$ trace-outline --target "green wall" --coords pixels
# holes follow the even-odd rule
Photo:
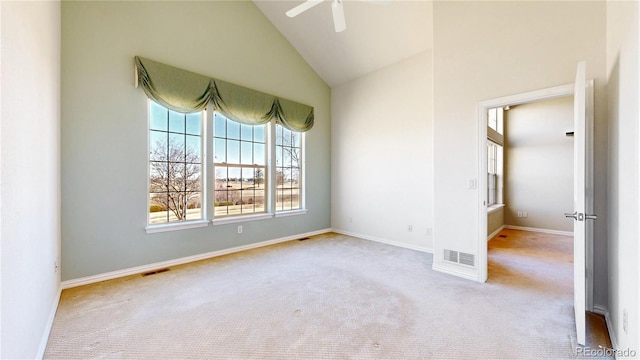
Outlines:
[[[62,281],[198,254],[330,228],[330,89],[250,1],[170,2],[80,2],[64,1],[62,5],[62,117],[61,121],[62,163]],[[236,234],[236,224],[150,234],[145,233],[147,205],[147,99],[141,88],[134,88],[134,58],[135,54],[189,70],[314,106],[316,119],[315,126],[306,136],[306,190],[308,214],[242,223],[244,234]]]

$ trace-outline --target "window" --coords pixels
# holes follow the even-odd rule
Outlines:
[[[302,136],[303,134],[289,130],[279,125],[276,125],[276,187],[277,191],[276,198],[276,211],[283,211],[300,209],[302,205],[301,176],[302,154]]]
[[[203,200],[202,193],[202,123],[203,113],[182,114],[167,109],[150,100],[149,139],[149,203],[148,224],[158,224],[189,220],[199,220],[203,218],[202,205]]]
[[[487,115],[487,137],[488,135],[487,147],[487,205],[494,208],[503,204],[503,164],[504,124],[504,109],[503,107],[489,109]]]
[[[245,125],[230,120],[215,112],[214,117],[214,170],[215,174],[214,193],[214,217],[236,215],[262,213],[266,212],[267,190],[265,186],[265,177],[267,173],[266,160],[266,125]]]
[[[170,110],[150,100],[149,105],[149,135],[148,224],[152,226],[148,232],[162,231],[167,226],[153,227],[157,225],[197,223],[206,226],[207,220],[219,219],[220,223],[236,221],[247,215],[273,216],[278,213],[295,214],[304,207],[303,197],[303,152],[304,134],[271,122],[260,125],[247,125],[231,120],[219,113],[206,111],[184,114]]]
[[[493,130],[502,135],[503,133],[503,126],[504,110],[501,106],[500,108],[493,108],[488,110],[488,127]]]
[[[492,141],[487,141],[488,167],[487,190],[488,207],[490,206],[502,203],[502,181],[503,169],[502,171],[503,163],[503,147],[500,145]]]

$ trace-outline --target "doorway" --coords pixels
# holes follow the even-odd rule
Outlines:
[[[573,97],[567,96],[546,100],[489,110],[489,120],[487,154],[488,167],[487,169],[488,185],[487,193],[488,241],[503,228],[573,236],[573,223],[561,215],[567,212],[573,212]],[[496,132],[492,126],[492,118],[497,118],[498,127]]]
[[[486,172],[488,165],[487,153],[488,139],[487,125],[489,120],[488,115],[489,110],[495,108],[501,108],[531,103],[570,96],[574,95],[574,83],[504,97],[480,102],[478,107],[479,129],[479,161],[478,187],[485,190],[488,186],[488,178]],[[487,238],[488,230],[487,207],[487,194],[479,190],[479,216],[478,253],[479,281],[484,282],[488,277],[488,263]],[[593,311],[593,235],[592,224],[587,228],[586,251],[586,307],[588,311]],[[586,87],[587,91],[587,139],[593,139],[593,80],[589,80]],[[586,152],[587,181],[586,188],[593,190],[593,161],[592,148],[588,148]],[[587,208],[593,211],[593,193],[587,196]],[[592,140],[587,143],[592,143]]]

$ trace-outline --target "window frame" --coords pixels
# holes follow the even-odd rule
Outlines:
[[[273,139],[274,161],[272,165],[274,174],[274,191],[273,212],[278,216],[288,216],[300,213],[306,213],[305,182],[305,157],[306,153],[305,148],[305,132],[296,132],[285,127],[279,124],[273,124]],[[298,193],[298,208],[283,209],[279,210],[278,207],[278,190],[277,177],[278,167],[283,168],[286,166],[278,166],[277,161],[277,155],[278,147],[288,147],[292,148],[295,146],[286,146],[278,145],[278,133],[277,128],[278,126],[282,127],[283,131],[287,131],[298,134],[299,138],[299,147],[298,164],[298,185],[297,189]],[[293,190],[294,188],[290,186],[289,190]]]
[[[497,148],[497,144],[491,141],[488,141],[487,153],[488,153],[488,165],[487,192],[487,206],[492,207],[490,206],[496,205],[498,201],[497,186]],[[491,186],[492,181],[491,180],[492,176],[494,177],[493,184],[493,189]]]
[[[487,203],[488,212],[496,208],[504,206],[503,191],[501,184],[503,180],[504,172],[504,146],[488,138],[487,141]],[[493,200],[492,202],[491,189],[491,184],[490,177],[495,176],[494,187],[495,185]],[[493,158],[491,158],[491,152],[493,152]],[[502,154],[499,154],[501,150]]]
[[[208,222],[206,218],[205,209],[205,201],[207,197],[206,181],[207,171],[204,162],[206,157],[205,140],[205,119],[206,115],[205,111],[197,112],[186,114],[179,114],[185,117],[185,127],[183,132],[171,131],[170,118],[172,111],[148,98],[147,100],[147,180],[147,198],[146,202],[147,214],[146,228],[147,233],[159,232],[168,230],[177,229],[206,226]],[[168,137],[172,134],[185,135],[185,147],[187,136],[197,136],[188,132],[186,121],[187,115],[200,113],[200,135],[196,135],[200,137],[200,161],[199,165],[200,169],[200,190],[201,214],[199,219],[189,219],[156,223],[151,223],[151,213],[150,209],[152,196],[151,174],[152,162],[152,132],[166,132]],[[167,111],[167,130],[162,130],[152,129],[152,111],[153,103]],[[167,209],[162,212],[170,213],[171,209]],[[167,150],[171,148],[168,141],[167,146]],[[185,166],[191,163],[185,162]]]
[[[487,138],[486,154],[487,162],[487,176],[486,180],[487,204],[486,211],[490,214],[505,206],[504,203],[504,166],[505,138],[504,134],[505,124],[505,107],[493,107],[487,109],[487,126],[486,130]],[[494,174],[495,184],[494,194],[492,202],[491,190],[490,188],[492,182],[491,177]],[[491,149],[493,149],[493,163],[489,157]],[[488,170],[493,167],[493,174]]]
[[[210,104],[201,112],[201,152],[200,156],[201,180],[201,200],[202,204],[201,219],[183,220],[152,224],[150,223],[151,183],[150,171],[151,165],[151,112],[153,100],[147,99],[147,190],[146,200],[147,216],[147,222],[145,228],[147,234],[169,231],[203,227],[210,225],[219,225],[268,219],[306,214],[308,211],[306,207],[306,132],[297,132],[300,137],[300,156],[298,185],[299,193],[299,209],[277,210],[276,203],[277,190],[276,173],[277,169],[275,152],[276,148],[276,127],[281,125],[272,120],[265,124],[265,170],[264,183],[265,199],[264,212],[215,216],[215,180],[214,145],[215,108]]]
[[[496,108],[492,108],[488,110],[487,118],[488,128],[492,130],[501,135],[504,135],[504,107],[498,107]],[[492,124],[493,121],[496,124]]]
[[[271,190],[269,173],[269,159],[270,133],[268,124],[262,124],[264,127],[264,143],[255,142],[255,127],[251,131],[251,140],[243,139],[242,132],[242,128],[243,124],[237,123],[239,127],[238,132],[238,139],[229,138],[228,129],[228,124],[234,121],[217,112],[213,111],[212,134],[210,143],[212,150],[212,155],[211,155],[213,170],[210,187],[213,194],[213,199],[210,205],[212,209],[211,217],[214,221],[220,219],[238,217],[245,218],[252,215],[263,215],[269,212],[269,198]],[[228,172],[231,169],[239,169],[240,173],[240,182],[241,186],[240,191],[240,214],[234,214],[216,215],[216,188],[217,176],[216,169],[219,167],[226,167]],[[255,211],[243,214],[242,211],[244,206],[242,198],[242,184],[244,184],[244,178],[242,174],[244,169],[264,169],[263,174],[264,178],[263,195],[263,211]],[[225,158],[223,162],[215,162],[216,139],[224,139],[225,145]],[[230,141],[238,141],[238,162],[228,163],[228,146]],[[243,143],[250,143],[253,164],[243,164],[242,153],[243,147]],[[264,147],[264,152],[263,165],[257,164],[253,158],[256,144],[262,144]],[[215,133],[215,125],[216,115],[221,116],[225,122],[225,136],[220,136]],[[229,204],[224,204],[227,208],[227,213],[229,210]],[[227,172],[227,181],[229,176]],[[228,196],[229,191],[226,190]]]

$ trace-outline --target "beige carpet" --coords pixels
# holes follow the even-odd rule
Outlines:
[[[44,359],[512,359],[575,358],[575,339],[572,300],[571,237],[534,236],[520,244],[507,241],[516,232],[506,231],[507,238],[492,240],[490,253],[490,280],[484,285],[431,271],[432,255],[341,235],[328,234],[171,268],[168,272],[144,277],[139,275],[63,291]],[[528,241],[536,244],[533,250],[519,251]]]

